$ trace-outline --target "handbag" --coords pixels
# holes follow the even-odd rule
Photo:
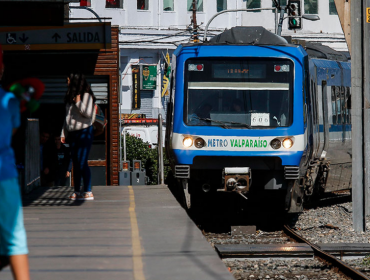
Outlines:
[[[105,126],[107,125],[107,119],[106,119],[102,110],[97,104],[94,105],[95,115],[95,119],[93,123],[94,135],[95,136],[102,135],[100,134],[104,133]]]

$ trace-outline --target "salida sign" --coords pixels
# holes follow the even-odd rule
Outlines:
[[[111,48],[111,28],[110,23],[85,23],[83,24],[70,24],[59,27],[57,26],[52,28],[48,27],[6,27],[0,28],[0,44],[2,44],[4,50],[35,50],[76,49],[106,49]]]
[[[101,41],[100,37],[98,32],[93,33],[91,32],[81,32],[83,33],[78,32],[79,33],[75,32],[71,33],[67,33],[67,39],[68,37],[67,43],[100,43]]]

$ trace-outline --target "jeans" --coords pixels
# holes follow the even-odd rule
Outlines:
[[[91,174],[90,169],[88,165],[88,158],[92,143],[93,139],[93,126],[80,130],[74,131],[69,132],[69,139],[68,141],[70,145],[72,159],[74,171],[73,177],[74,187],[75,192],[80,192],[81,178],[83,178],[84,188],[84,192],[90,192],[92,187],[91,186]]]

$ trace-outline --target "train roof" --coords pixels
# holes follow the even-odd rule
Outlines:
[[[187,43],[182,46],[189,46],[212,45],[250,45],[268,45],[291,46],[295,46],[288,42],[285,38],[275,34],[260,26],[248,27],[241,26],[237,26],[227,30],[213,37],[208,41],[197,43]]]
[[[302,45],[306,51],[310,58],[315,58],[332,60],[337,61],[347,62],[349,60],[348,59],[345,54],[344,54],[333,49],[327,46],[317,43],[304,42]]]
[[[192,43],[184,44],[184,46],[214,45],[268,45],[297,47],[297,44],[291,44],[291,37],[290,40],[269,31],[261,26],[255,26],[251,27],[243,26],[237,26],[227,30],[213,37],[208,41],[196,44]],[[307,41],[299,41],[298,44],[304,48],[310,58],[327,59],[337,61],[348,61],[346,55],[327,46],[317,43],[311,43]]]
[[[249,27],[237,26],[239,27],[234,27],[219,34],[213,37],[209,40],[208,44],[237,44],[260,45],[281,45],[286,46],[290,45],[286,39],[278,35],[271,32],[260,26],[254,27]]]

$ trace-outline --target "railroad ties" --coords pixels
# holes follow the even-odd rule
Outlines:
[[[357,257],[363,257],[370,254],[370,244],[366,243],[341,243],[319,244],[313,244],[308,241],[299,235],[292,229],[288,226],[284,226],[284,233],[298,243],[276,244],[216,244],[214,245],[220,257],[224,259],[251,259],[274,258],[295,258],[293,259],[304,258],[317,259],[324,262],[329,263],[339,271],[352,279],[370,279],[361,272],[351,267],[342,261],[343,259]]]
[[[290,243],[288,244],[221,244],[223,245],[215,244],[216,249],[221,258],[314,258],[314,250],[308,244],[302,243]],[[320,244],[320,243],[316,245],[322,250],[336,257],[342,259],[366,256],[370,254],[370,243],[340,243]]]

